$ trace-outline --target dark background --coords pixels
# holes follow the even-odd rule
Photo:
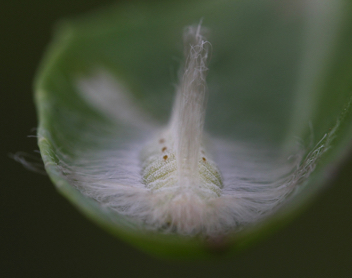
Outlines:
[[[284,229],[260,244],[233,259],[202,263],[173,263],[155,259],[142,253],[108,234],[85,218],[57,192],[47,176],[31,172],[10,158],[10,154],[21,151],[38,156],[33,150],[37,150],[36,139],[26,136],[35,134],[32,128],[36,127],[36,115],[32,94],[32,81],[39,62],[52,36],[53,25],[58,19],[82,13],[113,1],[63,0],[59,1],[37,0],[12,0],[0,2],[0,20],[1,40],[0,45],[1,139],[0,152],[1,166],[0,207],[0,277],[352,277],[352,159],[348,160],[337,175],[335,182],[323,192],[304,214]]]

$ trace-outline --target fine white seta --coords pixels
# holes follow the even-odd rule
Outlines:
[[[189,198],[183,195],[193,195],[205,199],[219,197],[223,186],[220,171],[212,159],[207,147],[206,138],[204,138],[203,130],[206,104],[205,98],[206,84],[205,75],[207,70],[206,63],[208,55],[208,43],[200,33],[202,27],[198,26],[197,28],[189,28],[185,34],[185,52],[187,56],[183,75],[181,79],[181,83],[177,89],[177,93],[170,121],[167,127],[143,149],[142,158],[143,174],[143,181],[149,189],[155,192],[168,192],[170,198],[177,198],[180,205]]]
[[[243,142],[229,142],[206,135],[203,131],[206,106],[206,83],[207,61],[210,45],[202,35],[201,25],[188,27],[184,33],[185,55],[184,70],[178,87],[169,123],[163,128],[155,128],[124,93],[126,89],[104,70],[92,77],[80,79],[77,84],[81,97],[111,118],[140,131],[138,136],[129,138],[122,143],[117,140],[123,133],[116,137],[101,139],[101,134],[108,134],[101,127],[89,128],[87,133],[81,132],[81,140],[97,141],[100,148],[90,149],[80,149],[80,144],[72,145],[73,158],[56,151],[61,171],[69,182],[90,198],[126,217],[143,229],[189,236],[218,236],[239,230],[273,213],[308,177],[315,167],[317,159],[328,149],[338,124],[317,143],[309,152],[302,145],[290,159],[277,153],[276,148]],[[71,114],[70,121],[75,118]]]

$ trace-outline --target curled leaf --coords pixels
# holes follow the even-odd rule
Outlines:
[[[350,36],[352,25],[350,17],[351,5],[348,1],[338,0],[267,1],[197,1],[150,4],[128,4],[77,19],[64,22],[43,63],[36,82],[36,99],[39,115],[38,141],[47,172],[59,190],[85,214],[114,234],[151,253],[173,257],[208,257],[215,251],[227,249],[231,254],[240,250],[288,220],[326,183],[332,170],[336,168],[346,153],[352,134],[350,104],[352,83],[348,73],[352,70]],[[182,33],[185,26],[191,26],[184,33],[185,63],[178,78],[176,73],[182,56]],[[202,18],[206,30],[195,24]]]

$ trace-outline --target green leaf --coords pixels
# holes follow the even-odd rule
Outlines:
[[[58,26],[55,37],[44,58],[35,83],[36,101],[39,117],[38,141],[47,172],[59,191],[92,220],[132,244],[156,255],[174,258],[206,258],[221,254],[235,254],[289,221],[300,212],[327,182],[346,155],[352,136],[350,102],[352,95],[352,41],[349,36],[352,32],[351,4],[348,0],[298,1],[239,1],[173,1],[162,3],[139,2],[115,6],[75,19],[62,21]],[[187,26],[197,24],[202,20],[208,30],[212,51],[207,81],[209,94],[205,129],[212,136],[243,147],[243,164],[258,159],[266,160],[259,167],[246,168],[248,180],[262,178],[263,184],[275,176],[274,183],[293,187],[274,208],[254,223],[247,223],[222,236],[183,235],[150,229],[140,222],[109,205],[115,193],[108,197],[88,186],[98,185],[103,188],[102,177],[120,183],[139,178],[114,168],[114,161],[134,141],[136,149],[159,126],[165,125],[170,115],[178,71],[182,58],[182,31]],[[281,169],[277,162],[290,157],[296,162],[286,162],[288,167]],[[138,165],[138,156],[129,157],[129,163]]]

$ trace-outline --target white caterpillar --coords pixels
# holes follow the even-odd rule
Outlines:
[[[238,230],[263,218],[275,211],[313,171],[317,160],[329,147],[334,128],[309,153],[302,147],[293,158],[289,160],[280,156],[276,149],[242,142],[230,142],[205,136],[203,131],[206,103],[206,63],[209,43],[203,38],[201,26],[190,26],[185,33],[186,61],[181,81],[178,87],[170,121],[167,126],[160,128],[152,124],[125,94],[126,89],[105,71],[100,71],[93,77],[81,78],[77,84],[82,97],[92,106],[94,106],[112,119],[131,127],[138,134],[125,132],[117,134],[93,123],[85,129],[80,125],[80,140],[100,147],[90,148],[80,147],[88,144],[72,144],[70,150],[73,155],[61,152],[59,147],[55,146],[59,169],[64,177],[84,194],[98,201],[102,206],[106,206],[127,217],[145,229],[191,236],[197,235],[210,236],[221,235]],[[80,116],[76,115],[66,115],[71,122]],[[48,133],[40,135],[48,137]]]

